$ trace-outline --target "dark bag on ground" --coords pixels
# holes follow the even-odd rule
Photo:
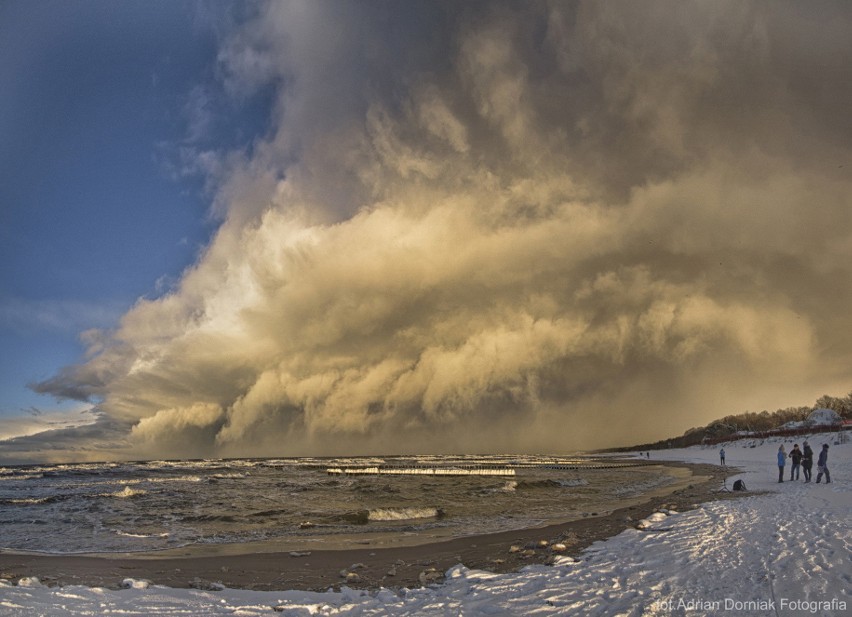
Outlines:
[[[742,480],[736,480],[733,485],[733,490],[736,491],[745,491],[747,490],[745,484]]]

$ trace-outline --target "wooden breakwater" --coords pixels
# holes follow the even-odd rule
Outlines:
[[[330,467],[325,470],[330,475],[412,475],[447,476],[515,476],[517,471],[513,468],[485,467],[454,467],[450,468],[432,467],[401,467],[372,466],[368,467]]]
[[[533,464],[523,463],[511,466],[479,465],[474,466],[458,465],[448,467],[428,466],[407,466],[379,465],[352,467],[325,467],[326,473],[330,475],[415,475],[438,476],[497,476],[508,477],[517,476],[517,469],[528,470],[534,469],[549,470],[584,471],[603,470],[652,465],[657,463],[650,461],[599,461],[577,461]]]

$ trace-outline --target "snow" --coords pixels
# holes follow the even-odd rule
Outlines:
[[[775,454],[780,442],[799,443],[803,441],[778,438],[756,442],[743,440],[724,444],[728,466],[742,468],[742,473],[727,480],[744,479],[751,495],[738,499],[714,501],[687,512],[660,511],[614,538],[591,545],[578,560],[563,556],[554,567],[537,565],[512,574],[495,574],[454,566],[440,585],[394,592],[386,589],[366,593],[346,588],[338,592],[323,592],[172,589],[127,578],[120,591],[76,586],[49,588],[33,577],[14,584],[0,580],[0,615],[120,615],[124,616],[175,615],[401,616],[620,615],[849,615],[852,611],[852,535],[851,531],[852,444],[840,443],[837,433],[808,438],[815,452],[829,442],[832,484],[778,483]],[[719,446],[690,448],[655,452],[655,459],[717,464]]]

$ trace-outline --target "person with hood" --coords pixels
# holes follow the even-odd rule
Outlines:
[[[826,477],[826,483],[831,483],[830,474],[827,465],[829,445],[825,443],[823,446],[817,462],[818,472],[816,483],[820,483],[823,473]]]
[[[803,450],[801,464],[805,479],[804,482],[806,483],[810,482],[812,477],[813,455],[813,451],[806,440],[803,444]]]
[[[795,444],[792,451],[790,452],[789,456],[792,460],[790,479],[790,481],[797,480],[799,479],[799,474],[802,457],[802,452],[799,448],[799,444]]]
[[[777,457],[777,462],[779,470],[779,477],[778,482],[781,483],[783,482],[784,469],[786,461],[787,455],[785,450],[783,444],[779,446]]]
[[[721,448],[719,453],[720,457],[720,462],[721,466],[725,466],[725,452],[724,448]]]

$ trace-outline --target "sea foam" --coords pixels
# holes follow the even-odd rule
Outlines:
[[[420,508],[412,507],[410,508],[380,508],[369,511],[368,520],[373,521],[393,521],[408,520],[430,518],[438,518],[443,514],[440,509],[432,507]]]

